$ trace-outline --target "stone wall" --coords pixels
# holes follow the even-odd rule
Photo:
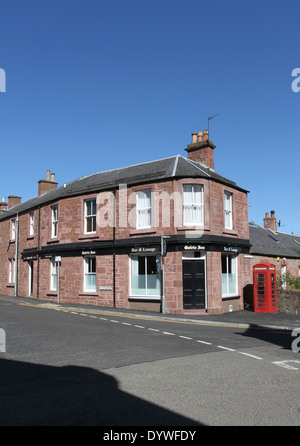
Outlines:
[[[300,290],[291,290],[285,289],[287,290],[277,290],[277,302],[278,312],[283,312],[291,314],[300,314]]]
[[[277,289],[277,311],[290,314],[300,314],[300,290],[285,289],[285,290],[281,289]],[[253,294],[253,284],[248,284],[244,289],[244,308],[247,310],[254,311]]]

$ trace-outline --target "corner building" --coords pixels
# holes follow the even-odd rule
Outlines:
[[[59,187],[53,175],[47,170],[47,178],[38,182],[38,196],[23,203],[20,197],[10,196],[7,204],[4,197],[0,206],[1,268],[0,277],[0,292],[4,294],[33,297],[42,300],[64,303],[74,303],[182,314],[194,314],[219,313],[243,309],[243,291],[249,279],[249,265],[246,258],[250,250],[248,216],[247,191],[214,171],[214,145],[208,137],[208,131],[192,133],[192,142],[186,147],[187,157],[180,155],[82,177]]]

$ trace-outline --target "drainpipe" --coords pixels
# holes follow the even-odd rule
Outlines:
[[[116,226],[116,188],[114,188],[113,191],[114,198],[113,215],[113,261],[113,306],[115,309],[116,305],[116,288],[115,284],[116,274],[115,251],[116,237],[115,239],[116,230],[115,232]]]
[[[14,292],[16,298],[18,291],[18,247],[19,229],[19,219],[18,214],[17,212],[16,221],[16,231],[15,238],[16,236],[15,251],[15,285]]]
[[[40,246],[40,206],[39,204],[38,213],[38,245],[37,262],[37,299],[39,299],[39,275],[40,257],[40,252],[39,254]]]

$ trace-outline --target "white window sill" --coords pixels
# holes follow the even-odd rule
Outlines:
[[[161,298],[161,296],[152,296],[146,295],[148,296],[142,295],[131,295],[130,294],[129,299],[146,300],[160,300]]]

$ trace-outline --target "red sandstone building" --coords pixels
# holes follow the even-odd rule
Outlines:
[[[180,155],[83,177],[59,187],[48,170],[46,179],[38,182],[38,196],[23,203],[19,197],[8,197],[8,204],[4,200],[0,205],[1,268],[0,293],[21,296],[30,296],[38,299],[64,303],[83,303],[108,307],[138,309],[176,313],[220,313],[243,308],[243,290],[249,280],[249,236],[247,191],[214,171],[214,144],[208,138],[208,132],[193,134],[192,143],[187,146],[187,158]]]

